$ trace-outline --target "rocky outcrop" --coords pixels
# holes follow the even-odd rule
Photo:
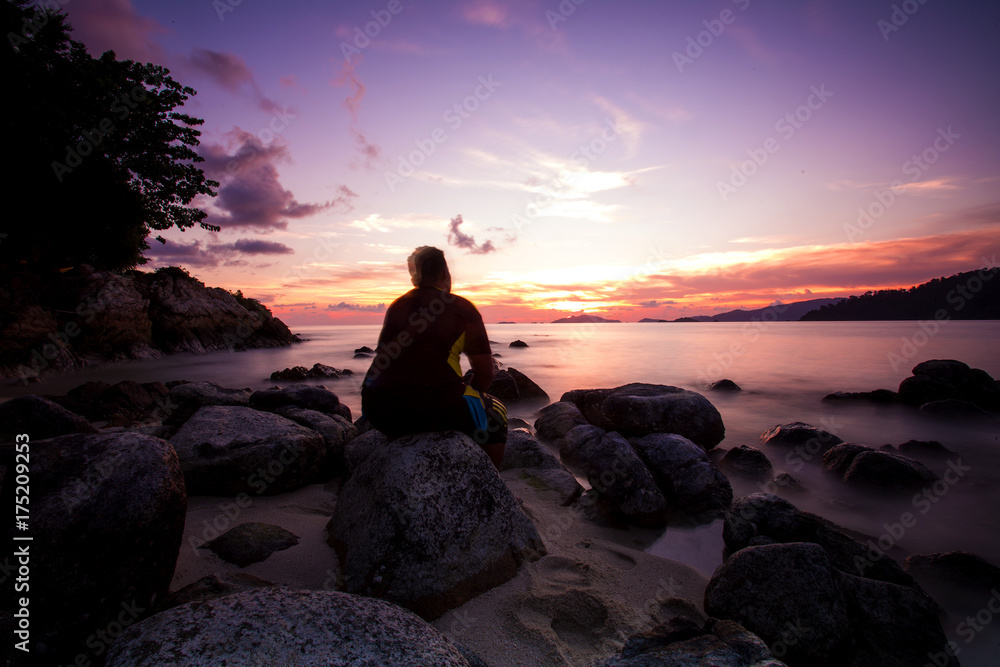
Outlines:
[[[238,406],[206,406],[195,413],[170,440],[178,455],[190,495],[234,496],[242,492],[269,495],[291,490],[317,480],[326,458],[326,444],[320,434],[278,415]]]
[[[83,417],[70,411],[48,399],[32,395],[27,395],[8,400],[0,405],[0,442],[7,443],[13,442],[16,434],[29,434],[32,439],[42,440],[72,433],[96,433],[96,429]]]
[[[785,667],[785,663],[777,660],[771,650],[763,640],[735,622],[711,618],[704,622],[699,619],[678,616],[649,630],[629,637],[619,656],[599,663],[596,667],[651,667],[659,665],[724,665],[728,667]],[[784,652],[784,643],[779,641],[776,645],[778,653]]]
[[[633,383],[612,389],[574,390],[563,395],[561,401],[575,404],[589,422],[606,430],[614,430],[626,436],[642,436],[652,433],[673,433],[683,436],[707,450],[716,446],[725,437],[725,429],[721,416],[716,408],[700,394],[672,386]]]
[[[358,665],[393,665],[397,667],[468,667],[468,663],[450,640],[410,612],[383,601],[340,592],[295,590],[283,587],[273,587],[237,593],[206,601],[187,603],[162,612],[128,628],[110,648],[107,667],[186,665],[190,667],[216,667],[220,665],[293,665],[323,667],[352,667]]]
[[[39,664],[71,664],[81,651],[90,652],[99,640],[101,652],[107,647],[109,628],[132,624],[150,610],[155,600],[167,594],[181,543],[187,503],[183,476],[175,451],[163,440],[138,434],[118,433],[114,434],[73,434],[30,442],[30,530],[31,542],[12,542],[8,533],[8,543],[30,549],[30,584],[31,645]],[[13,575],[1,585],[6,600],[15,600]],[[14,475],[3,478],[3,497],[13,498]],[[0,448],[6,460],[13,461],[13,443]]]
[[[944,656],[942,665],[957,667],[959,661],[945,653],[947,642],[938,616],[940,609],[919,589],[846,574],[836,568],[825,550],[816,543],[795,542],[747,547],[735,553],[714,574],[705,592],[705,611],[711,615],[736,621],[770,644],[784,640],[788,649],[786,661],[791,665],[881,665],[901,667],[924,664],[929,655],[940,653]]]
[[[250,397],[249,404],[253,409],[273,412],[284,406],[293,406],[316,411],[331,415],[339,415],[352,422],[351,410],[340,402],[338,396],[321,385],[317,386],[305,385],[297,385],[284,388],[276,387],[254,392]]]
[[[453,431],[404,436],[371,453],[345,483],[328,526],[328,542],[336,549],[345,588],[349,592],[382,598],[413,610],[428,620],[513,577],[522,561],[539,557],[546,552],[536,529],[520,508],[481,448],[463,434]]]
[[[279,526],[257,522],[243,522],[222,535],[197,547],[201,549],[208,549],[225,561],[242,567],[265,560],[275,552],[290,548],[298,544],[300,538]]]
[[[132,271],[121,274],[81,266],[63,275],[43,277],[20,277],[23,289],[4,291],[6,304],[0,319],[0,376],[38,379],[43,372],[53,370],[64,371],[104,362],[154,358],[163,354],[285,346],[299,340],[259,302],[218,288],[210,288],[175,266],[150,273]]]

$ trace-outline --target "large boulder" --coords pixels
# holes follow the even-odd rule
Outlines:
[[[549,397],[547,393],[526,375],[515,368],[509,367],[506,371],[510,377],[514,380],[518,393],[518,400],[541,400],[548,401]]]
[[[469,667],[458,648],[442,634],[410,612],[383,601],[334,591],[294,590],[282,587],[270,587],[232,594],[206,601],[187,603],[162,612],[128,628],[110,648],[107,667],[159,666],[216,667],[220,665],[295,665],[305,667],[380,667],[388,664],[397,667]]]
[[[680,435],[656,433],[632,440],[632,446],[646,464],[658,486],[672,507],[687,515],[696,517],[704,514],[719,515],[732,503],[733,495],[730,483],[714,463],[710,461],[704,449]]]
[[[373,427],[347,442],[344,451],[344,461],[348,472],[352,473],[374,452],[388,445],[388,437]]]
[[[411,609],[429,620],[514,576],[522,560],[538,558],[546,552],[537,531],[508,490],[483,450],[463,433],[448,431],[403,436],[370,453],[344,485],[328,527],[328,541],[336,550],[346,591],[382,598]]]
[[[685,437],[707,450],[716,446],[725,437],[725,429],[720,413],[705,397],[698,393],[671,386],[635,383],[610,389],[576,390],[565,393],[560,400],[576,404],[589,422],[607,430],[614,430],[626,436],[642,436],[651,433],[674,433]]]
[[[10,399],[0,405],[0,442],[12,442],[16,434],[28,434],[32,440],[41,440],[73,433],[96,433],[97,429],[83,417],[46,398],[32,395],[28,395]]]
[[[320,434],[279,415],[236,406],[206,406],[195,413],[170,440],[181,461],[189,495],[209,495],[234,496],[240,493],[265,494],[269,495],[288,491],[316,481],[326,460],[326,444]]]
[[[894,667],[921,665],[932,655],[941,655],[941,666],[957,667],[958,663],[947,651],[948,644],[939,619],[939,608],[918,589],[846,574],[835,568],[824,549],[816,544],[799,542],[748,547],[737,552],[715,572],[706,590],[705,611],[713,616],[735,620],[770,644],[783,640],[787,647],[787,662],[791,665],[882,665]],[[790,632],[795,641],[787,641]]]
[[[734,620],[770,644],[780,641],[791,627],[797,640],[790,643],[786,661],[793,665],[841,666],[848,663],[844,661],[850,640],[847,602],[840,587],[840,578],[825,551],[817,545],[806,543],[791,543],[750,547],[740,550],[716,570],[706,590],[704,605],[706,613],[718,618]]]
[[[14,592],[15,576],[4,577],[3,598],[12,602],[19,596],[30,596],[31,645],[39,664],[70,664],[81,651],[90,659],[102,655],[110,640],[109,633],[141,618],[169,589],[181,543],[187,504],[183,475],[176,454],[167,441],[134,433],[74,434],[30,442],[30,508],[28,532],[16,532],[33,538],[30,542],[13,542],[8,532],[7,544],[29,552],[31,574],[30,591]],[[12,473],[2,476],[4,498],[13,498],[16,478]],[[0,446],[4,459],[14,461],[14,444]]]
[[[307,385],[295,385],[283,388],[275,387],[254,392],[250,397],[249,402],[250,407],[260,410],[273,412],[284,406],[294,406],[306,409],[314,410],[331,415],[337,414],[352,422],[351,410],[339,401],[338,396],[321,385],[317,386]]]
[[[236,389],[222,387],[214,382],[200,381],[177,384],[170,388],[165,403],[166,416],[163,421],[166,425],[180,426],[202,407],[209,406],[248,406],[251,393],[250,389]]]
[[[883,491],[916,492],[938,480],[938,476],[920,462],[900,454],[880,450],[857,453],[843,477],[845,482],[866,487],[873,490]]]
[[[605,436],[606,430],[588,423],[574,427],[558,440],[560,457],[563,462],[573,467],[582,469],[585,463],[590,456],[590,451],[598,446]]]
[[[896,562],[884,554],[875,541],[862,544],[831,522],[817,515],[799,510],[790,502],[774,494],[755,493],[735,500],[727,512],[723,528],[723,538],[729,552],[736,552],[748,546],[767,543],[811,542],[823,548],[836,568],[846,573],[908,586],[916,586],[914,580],[903,572]]]
[[[534,425],[535,430],[539,438],[551,441],[555,441],[566,435],[572,428],[590,423],[575,404],[561,401],[549,405],[541,409]]]

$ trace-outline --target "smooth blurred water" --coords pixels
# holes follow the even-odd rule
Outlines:
[[[1000,430],[995,423],[985,425],[940,421],[903,407],[833,406],[820,402],[830,392],[896,388],[915,364],[931,358],[958,359],[1000,378],[1000,321],[982,322],[944,322],[931,336],[916,322],[826,322],[607,324],[547,324],[487,325],[500,361],[525,373],[557,400],[566,391],[579,388],[611,387],[632,382],[663,383],[701,391],[709,381],[729,377],[745,390],[735,394],[707,394],[722,414],[728,434],[721,448],[743,444],[758,445],[759,433],[776,424],[801,421],[824,427],[845,440],[878,446],[916,439],[937,439],[956,452],[971,469],[922,515],[909,497],[891,501],[859,493],[824,474],[818,464],[786,460],[784,451],[765,450],[777,470],[788,471],[800,479],[809,491],[793,501],[802,509],[817,512],[848,528],[879,537],[908,510],[919,520],[899,541],[894,556],[965,548],[1000,563],[1000,533],[995,511],[1000,504]],[[319,362],[356,371],[352,378],[323,381],[358,415],[360,408],[360,381],[371,360],[352,358],[355,347],[375,345],[380,326],[365,326],[316,326],[293,329],[309,341],[289,348],[172,356],[48,377],[43,384],[3,386],[0,391],[5,397],[25,393],[60,394],[88,380],[210,380],[225,386],[263,388],[275,384],[267,379],[272,371]],[[650,551],[689,562],[710,573],[721,559],[717,526],[698,529],[669,529]],[[510,414],[533,422],[539,405],[508,405]],[[758,490],[754,484],[733,480],[737,495]],[[515,338],[528,342],[528,348],[509,348]],[[929,463],[939,473],[945,469],[945,462]]]

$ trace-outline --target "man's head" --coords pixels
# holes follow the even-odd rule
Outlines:
[[[450,291],[451,283],[451,278],[443,252],[435,247],[421,246],[408,257],[407,262],[412,284],[416,287],[438,287]]]

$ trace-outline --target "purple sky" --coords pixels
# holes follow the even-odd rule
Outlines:
[[[77,38],[95,54],[113,48],[119,57],[155,62],[198,91],[185,110],[206,120],[201,149],[209,175],[223,182],[216,199],[202,203],[224,231],[172,233],[167,246],[154,245],[155,265],[182,264],[204,281],[257,296],[290,322],[379,322],[380,308],[408,287],[404,258],[417,245],[437,245],[448,253],[457,292],[469,295],[491,319],[539,320],[584,311],[626,320],[687,315],[906,285],[995,263],[1000,246],[1000,67],[1000,5],[986,1],[832,2],[623,2],[534,0],[322,2],[69,0],[64,6]]]

